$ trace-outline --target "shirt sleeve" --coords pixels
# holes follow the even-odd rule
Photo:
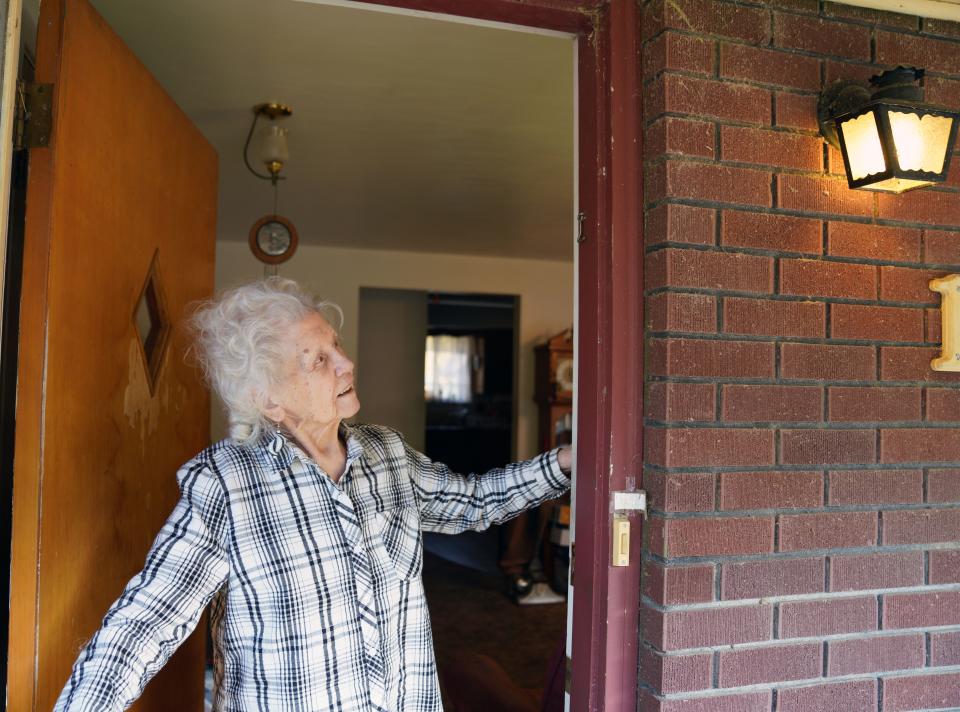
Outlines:
[[[222,540],[226,517],[223,489],[206,464],[193,461],[180,470],[177,475],[181,497],[151,547],[142,571],[132,578],[117,601],[109,609],[100,628],[81,651],[55,707],[55,712],[111,712],[126,709],[134,702],[148,682],[195,627],[206,605],[227,579],[229,567]]]
[[[570,479],[561,469],[558,460],[559,448],[541,454],[531,459],[491,470],[483,475],[473,474],[463,475],[452,472],[446,465],[431,460],[404,443],[406,461],[419,505],[422,528],[427,531],[455,534],[468,530],[483,530],[494,524],[501,523],[546,500],[559,497],[570,488]]]

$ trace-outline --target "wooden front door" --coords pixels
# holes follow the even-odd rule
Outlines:
[[[128,579],[141,568],[146,551],[176,501],[175,468],[209,443],[209,397],[185,356],[187,339],[181,322],[190,302],[212,293],[214,269],[217,157],[214,150],[86,0],[44,0],[39,21],[36,80],[53,85],[53,133],[49,147],[31,150],[28,186],[17,403],[8,686],[8,710],[51,710],[78,653]],[[137,710],[202,710],[204,639],[195,632],[146,691]]]

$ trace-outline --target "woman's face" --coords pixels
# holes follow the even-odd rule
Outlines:
[[[271,405],[265,414],[273,420],[281,422],[290,429],[325,429],[330,426],[338,426],[341,420],[351,417],[358,412],[360,405],[354,387],[354,365],[342,350],[337,333],[319,313],[312,313],[291,328],[289,349],[281,369],[281,381],[270,397]]]

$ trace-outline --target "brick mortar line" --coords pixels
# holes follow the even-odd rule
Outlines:
[[[821,66],[820,78],[821,86],[825,86],[825,61],[836,61],[838,55],[828,55],[775,44],[759,45],[738,38],[707,34],[669,27],[643,43],[644,50],[658,39],[672,33],[676,36],[716,43],[716,55],[720,54],[723,45],[764,50],[784,55],[783,59],[798,57],[817,59]],[[653,73],[644,73],[641,84],[645,88],[666,75],[687,76],[710,79],[717,82],[733,84],[741,84],[805,94],[816,93],[815,91],[795,84],[765,82],[749,77],[722,74],[719,56],[712,58],[716,63],[713,72],[709,73],[695,70],[665,66]],[[883,64],[872,58],[868,60],[844,56],[838,64],[849,65],[854,69],[870,69],[878,74],[891,65]],[[960,79],[960,73],[953,74],[940,70],[930,70],[926,75],[939,79],[954,81]],[[960,46],[960,39],[921,33],[921,39],[931,39],[946,40]],[[909,35],[911,32],[898,28],[896,34]],[[827,15],[824,19],[834,20]]]
[[[652,418],[644,418],[643,426],[656,429],[683,430],[729,427],[734,429],[748,427],[752,429],[792,429],[866,430],[917,429],[930,430],[960,428],[960,420],[942,421],[911,420],[907,421],[866,421],[798,419],[792,418],[775,421],[758,421],[729,418],[721,420],[663,420]],[[766,384],[754,384],[726,383],[722,385],[742,385],[760,388],[771,388],[780,387],[787,388],[796,387],[819,388],[817,385],[806,386],[782,383]],[[675,383],[680,386],[681,382],[657,380],[647,383]],[[931,427],[942,423],[944,427]],[[703,385],[697,383],[681,385]]]
[[[827,172],[825,168],[797,168],[777,163],[758,163],[710,158],[700,155],[687,154],[680,152],[655,153],[652,157],[644,158],[644,168],[655,168],[668,162],[694,164],[709,166],[721,165],[726,167],[750,169],[758,172],[789,175],[798,175],[847,183],[846,174]],[[944,182],[926,186],[925,190],[948,195],[955,195],[960,192],[960,188]],[[666,112],[658,115],[642,128],[647,129],[662,118],[672,118],[685,119],[688,115],[675,112]],[[742,126],[738,123],[735,127],[763,127],[759,130],[780,132],[780,127],[742,122]],[[726,122],[718,117],[713,117],[706,120],[716,123],[721,127],[727,126]],[[676,195],[676,199],[697,200],[696,198],[684,198]],[[815,134],[804,134],[812,138],[817,138]],[[675,196],[667,196],[660,200],[666,200]],[[803,133],[800,131],[793,131],[789,133]],[[875,193],[869,197],[878,197]],[[660,201],[650,201],[655,203]]]
[[[728,289],[674,285],[668,285],[661,287],[649,287],[643,291],[644,297],[654,297],[660,294],[697,294],[705,296],[734,297],[744,297],[789,302],[805,301],[822,302],[828,304],[854,304],[868,306],[880,306],[925,307],[929,309],[939,309],[940,302],[920,302],[901,299],[878,299],[874,297],[867,299],[856,297],[840,297],[824,294],[785,294],[781,292],[759,292],[742,289]],[[914,269],[925,272],[938,272],[943,269],[952,270],[960,269],[960,264],[943,267],[932,268],[903,265],[869,265],[865,263],[842,263],[838,260],[829,259],[811,260],[811,262],[829,262],[833,264],[862,264],[866,267],[898,267],[902,269]],[[728,255],[745,254],[728,250],[704,250],[693,246],[680,248],[673,244],[654,248],[648,255],[663,249],[681,249],[699,252],[711,252]],[[767,257],[771,259],[782,258],[782,255],[748,255],[752,257]]]
[[[920,470],[926,467],[935,470],[948,470],[960,467],[960,463],[945,462],[941,463],[906,464],[894,462],[798,463],[778,463],[770,464],[665,466],[654,463],[644,464],[644,470],[653,474],[665,475],[676,474],[716,474],[750,472],[764,473],[793,472],[843,472],[876,471],[896,472],[906,470]],[[875,507],[926,506],[934,509],[938,505],[958,505],[960,502],[931,502],[925,499],[918,502],[897,502],[885,503],[837,505],[825,500],[824,507]],[[785,508],[769,507],[759,511],[777,511]],[[779,429],[790,429],[787,424],[782,424]]]
[[[956,381],[933,382],[915,381],[892,381],[870,380],[866,381],[797,379],[765,379],[750,377],[743,378],[720,376],[655,376],[647,375],[645,383],[669,383],[735,385],[764,385],[846,387],[857,387],[876,386],[896,388],[901,387],[925,387],[955,390],[960,386],[960,382]],[[923,421],[927,422],[944,422],[948,423],[954,421]],[[880,422],[902,422],[900,421],[876,421]],[[782,424],[784,421],[773,421]]]
[[[714,73],[707,73],[703,71],[683,68],[670,68],[665,66],[652,74],[645,73],[641,82],[641,91],[645,92],[655,83],[667,75],[672,76],[683,77],[702,80],[704,79],[716,82],[726,83],[728,80],[724,77],[718,76]],[[651,122],[644,117],[643,128],[649,127]],[[658,118],[669,112],[665,111],[655,116]]]
[[[917,221],[910,221],[870,214],[852,213],[840,213],[781,207],[777,207],[746,202],[731,202],[676,195],[666,195],[660,198],[643,202],[644,209],[652,209],[664,204],[677,204],[693,206],[728,206],[732,209],[769,214],[781,214],[801,216],[814,215],[829,215],[833,221],[841,221],[914,226],[918,229],[940,229],[936,223]],[[762,167],[751,169],[761,173],[779,173],[827,180],[838,183],[846,190],[847,179],[844,173],[828,173],[823,170],[800,170],[778,165],[756,164]],[[653,169],[666,165],[668,161],[713,166],[724,162],[699,156],[663,153],[644,160],[644,169]],[[944,184],[933,184],[922,189],[928,194],[955,196],[960,192],[960,187]],[[714,117],[706,117],[701,121],[719,123],[722,127],[727,125],[737,128],[766,128],[762,125],[742,123],[732,124],[719,121]],[[681,114],[670,113],[662,115],[674,118],[699,118]],[[953,149],[953,155],[960,157],[960,147]],[[956,224],[948,224],[947,230],[957,230]],[[869,197],[879,197],[880,193],[875,193]],[[743,168],[755,164],[744,164]]]
[[[735,341],[800,343],[818,345],[904,347],[935,349],[942,346],[942,341],[922,339],[913,340],[875,339],[802,335],[786,333],[754,333],[728,328],[715,331],[647,328],[644,334],[644,339],[680,339],[710,341]],[[756,302],[772,302],[779,305],[800,304],[821,304],[826,307],[843,306],[861,306],[871,308],[910,310],[919,313],[909,315],[925,317],[924,313],[929,309],[939,310],[937,306],[899,303],[894,305],[890,303],[839,301],[810,298],[783,298],[778,294],[770,294],[768,299],[754,294],[743,294],[733,295],[694,293],[674,291],[661,291],[656,294],[647,296],[675,295],[701,297],[717,297],[719,302],[734,299],[744,299]],[[830,329],[832,309],[825,309],[824,326]]]
[[[835,471],[887,470],[892,471],[907,469],[913,470],[928,467],[932,469],[955,469],[960,466],[960,462],[952,463],[925,463],[918,465],[905,465],[901,463],[854,463],[800,464],[746,465],[731,465],[715,466],[707,465],[684,467],[673,466],[666,467],[650,463],[644,465],[645,470],[659,474],[686,473],[714,473],[719,474],[729,472],[788,472],[795,471],[804,472],[813,470],[820,471],[826,470]],[[929,506],[948,504],[943,502],[937,503],[923,502],[915,504],[931,505]],[[887,506],[901,506],[896,504],[891,504]]]
[[[666,149],[661,153],[656,153],[649,157],[644,157],[644,168],[654,168],[672,162],[676,164],[684,163],[711,166],[721,165],[728,167],[749,169],[757,172],[788,175],[799,175],[841,182],[847,182],[847,174],[830,172],[822,165],[818,168],[799,168],[779,163],[759,163],[726,159],[721,157],[717,160],[715,151],[713,158],[697,154],[690,154]],[[816,139],[820,135],[789,127],[741,122],[730,124],[728,120],[711,115],[704,120],[691,118],[699,116],[665,111],[652,119],[643,126],[644,130],[650,129],[658,121],[668,118],[695,120],[705,123],[715,123],[718,128],[749,128],[776,133],[794,134]],[[944,182],[925,186],[925,190],[943,194],[954,195],[960,192],[960,187]],[[684,198],[676,195],[676,199],[697,200],[696,198]],[[660,200],[666,200],[675,196],[667,196]],[[880,193],[875,193],[869,197],[877,197]]]
[[[781,335],[755,334],[734,331],[714,332],[680,331],[674,330],[647,330],[645,335],[646,339],[679,339],[705,341],[770,343],[792,343],[827,346],[869,346],[894,348],[905,347],[930,349],[940,347],[943,342],[935,341],[900,341],[835,338]],[[772,300],[787,304],[798,302],[781,300]],[[897,308],[911,308],[909,307],[893,307]]]
[[[762,641],[754,641],[743,643],[732,643],[695,647],[666,651],[660,649],[645,639],[642,644],[663,658],[676,658],[700,654],[707,654],[717,651],[766,649],[820,642],[821,643],[870,640],[928,633],[953,633],[960,632],[960,626],[954,625],[944,626],[916,627],[893,630],[867,631],[819,636],[809,636],[794,638],[772,638]],[[938,666],[934,669],[941,667],[960,667],[960,665],[953,666]]]
[[[847,264],[860,264],[884,267],[901,267],[926,270],[951,269],[960,266],[960,262],[933,262],[923,258],[914,261],[838,254],[830,254],[829,249],[821,243],[819,252],[791,250],[783,248],[767,248],[744,245],[722,244],[719,239],[713,243],[689,242],[665,239],[655,242],[648,241],[644,248],[644,257],[668,249],[739,254],[797,260],[805,260]],[[688,207],[749,215],[800,219],[812,222],[822,222],[826,225],[842,223],[871,228],[887,228],[920,232],[930,230],[951,233],[960,232],[960,218],[956,224],[947,227],[935,226],[920,227],[920,223],[912,223],[907,228],[903,222],[881,218],[856,220],[835,218],[823,219],[819,213],[814,216],[807,212],[774,206],[768,209],[752,205],[728,204],[738,206],[733,208],[716,208],[717,204],[707,205],[671,202],[661,203],[648,211],[671,206]],[[925,245],[926,239],[918,241],[920,245]]]
[[[811,295],[793,295],[769,292],[755,292],[740,290],[717,289],[683,286],[665,286],[646,289],[643,296],[647,297],[674,294],[701,296],[713,296],[725,298],[746,298],[761,301],[772,301],[788,303],[802,303],[811,302],[815,303],[926,309],[939,309],[939,303],[854,298]],[[660,330],[662,331],[647,330],[645,334],[673,333],[698,334],[702,337],[740,336],[734,332],[723,332],[718,334],[711,332],[687,332]],[[758,335],[762,338],[769,339],[800,338],[776,335]],[[909,342],[916,344],[936,344],[940,342]],[[826,336],[818,339],[826,341]]]
[[[784,378],[762,379],[754,377],[741,378],[724,376],[670,376],[650,375],[644,380],[648,384],[675,384],[698,385],[711,384],[726,385],[802,387],[832,387],[836,388],[845,387],[924,388],[947,390],[956,390],[960,385],[960,381],[930,382],[904,381],[825,381],[821,380]],[[871,428],[890,428],[902,423],[923,424],[943,423],[947,424],[960,422],[951,420],[927,420],[891,421],[797,420],[784,419],[775,421],[736,421],[750,423],[771,423],[777,425],[783,425],[809,423],[862,423]],[[735,421],[713,421],[694,420],[670,421],[653,418],[645,418],[645,424],[654,425],[661,424],[670,427],[674,424],[693,427],[696,423],[729,422]]]
[[[829,505],[817,507],[711,510],[687,512],[675,512],[651,508],[650,513],[664,520],[686,520],[711,519],[796,516],[814,514],[840,514],[918,511],[922,512],[945,511],[960,511],[960,502],[943,503],[844,505]],[[746,471],[754,472],[747,467]]]
[[[814,96],[819,92],[792,84],[781,84],[773,82],[766,82],[749,78],[709,73],[697,70],[665,67],[650,75],[644,76],[641,89],[646,91],[653,84],[667,76],[674,76],[708,81],[719,84],[751,87],[770,91],[772,96],[776,93],[787,93]],[[780,128],[810,136],[819,134],[808,129],[798,129],[794,127],[781,127],[775,124],[776,117],[771,113],[771,128]],[[649,127],[652,122],[668,114],[684,114],[679,112],[665,110],[650,120],[644,119],[644,128]],[[793,50],[785,50],[779,47],[766,47],[754,45],[741,45],[754,48],[775,51],[793,55]],[[944,75],[944,78],[950,80],[959,75]],[[724,121],[731,120],[716,116],[718,120]],[[718,43],[718,51],[724,39]],[[719,62],[716,67],[716,71],[720,71]],[[869,63],[860,66],[875,66]],[[749,124],[754,126],[766,124]],[[878,73],[883,70],[878,68]]]
[[[644,117],[641,124],[641,129],[646,130],[653,126],[656,122],[664,118],[674,118],[716,123],[721,126],[749,128],[770,129],[778,128],[769,123],[760,123],[748,121],[739,121],[735,119],[721,117],[711,114],[701,114],[665,110],[650,117]],[[812,137],[816,137],[820,135],[818,131],[793,127],[782,127],[786,129],[791,129],[794,133]],[[676,154],[667,154],[663,153],[654,158],[644,158],[644,164],[663,162],[668,156],[672,157]],[[800,92],[795,90],[790,92],[807,97],[817,97],[819,92]],[[691,75],[688,77],[702,79],[704,75]],[[841,174],[820,174],[824,175],[835,175],[839,178]]]
[[[914,677],[924,677],[934,675],[948,675],[960,672],[960,664],[935,668],[918,668],[902,670],[878,671],[825,678],[819,677],[785,681],[776,681],[736,687],[720,688],[711,688],[706,690],[663,694],[651,693],[660,701],[680,701],[718,698],[723,696],[756,692],[798,688],[816,683],[827,684],[849,681],[869,680],[879,678],[884,679]],[[926,708],[940,712],[947,712],[950,708]],[[914,712],[924,712],[924,710],[917,710]]]
[[[824,346],[912,347],[929,349],[938,346],[941,342],[913,341],[879,340],[778,335],[760,335],[728,331],[721,333],[703,332],[661,331],[647,330],[644,338],[676,339],[680,338],[699,341],[719,341],[758,342],[793,343]],[[920,307],[914,309],[920,312]],[[914,308],[912,307],[897,307],[901,308]]]
[[[915,425],[920,425],[916,429],[933,430],[942,428],[927,427],[935,423],[944,422],[955,426],[960,430],[960,421],[873,421],[861,423],[849,421],[835,420],[818,421],[808,420],[755,421],[731,419],[712,421],[699,420],[695,421],[665,421],[653,419],[644,419],[644,427],[675,430],[693,430],[714,427],[728,426],[735,429],[747,427],[751,429],[794,429],[867,430],[911,429]]]
[[[642,551],[641,560],[667,566],[679,567],[700,564],[712,564],[719,565],[756,562],[772,562],[805,558],[818,558],[822,556],[850,556],[907,553],[918,551],[960,551],[960,542],[929,542],[918,544],[879,545],[863,547],[807,549],[788,552],[773,552],[761,554],[740,554],[705,556],[689,556],[665,557],[652,553],[647,548]]]
[[[880,216],[876,217],[851,213],[832,213],[819,211],[790,209],[779,207],[775,209],[771,206],[754,204],[704,200],[679,196],[666,196],[658,200],[647,202],[642,206],[646,212],[661,206],[670,204],[694,207],[716,208],[759,213],[766,215],[782,215],[794,217],[805,217],[828,220],[832,222],[853,222],[881,226],[904,227],[952,232],[960,231],[960,223],[936,223],[900,220]],[[954,197],[960,193],[957,189],[950,191],[937,191],[927,187],[928,192],[941,193]],[[808,177],[825,178],[825,174],[808,174]],[[695,243],[678,243],[695,247],[699,246]],[[838,175],[837,180],[843,180]]]
[[[943,263],[884,260],[866,257],[856,257],[809,252],[798,252],[731,245],[690,243],[666,240],[644,246],[644,257],[668,250],[680,250],[694,252],[741,255],[837,264],[848,264],[879,267],[895,267],[920,271],[928,271],[955,270],[960,268],[960,263]],[[803,217],[796,215],[789,215],[764,211],[749,211],[761,215],[776,215],[782,217]],[[664,289],[676,288],[683,289],[691,287],[675,287],[667,286],[645,290],[649,292]],[[871,223],[858,223],[867,227],[890,227]],[[937,230],[944,232],[960,232],[960,227],[948,230]],[[940,303],[936,301],[924,303],[931,305]],[[834,219],[826,222],[839,222]],[[735,290],[715,290],[719,291],[737,291]],[[930,290],[931,296],[936,293]],[[916,304],[920,302],[906,302]],[[912,227],[908,229],[919,229]]]
[[[744,599],[732,599],[691,604],[661,604],[645,595],[641,595],[641,604],[650,609],[665,613],[752,607],[759,605],[788,603],[793,602],[830,602],[840,600],[882,596],[952,592],[960,593],[960,584],[931,584],[897,588],[881,588],[836,592],[824,592],[804,594],[790,594]],[[863,631],[897,634],[903,629],[883,629],[879,627],[874,631]],[[951,625],[960,631],[959,623]],[[860,635],[860,633],[851,633],[848,635]],[[929,627],[921,627],[925,630]]]
[[[857,472],[863,470],[918,470],[929,465],[929,463],[918,465],[906,465],[899,463],[881,462],[845,463],[835,464],[805,464],[801,465],[787,464],[759,465],[698,465],[687,467],[665,467],[654,464],[644,464],[644,469],[660,474],[687,473],[720,474],[726,472],[809,472],[813,470],[825,470],[849,472]],[[931,468],[937,470],[948,470],[960,467],[960,463],[935,463]],[[901,504],[887,504],[879,503],[858,505],[853,504],[841,506],[854,507],[899,507]],[[936,509],[936,505],[957,506],[957,502],[916,502],[917,505],[930,505],[930,508]],[[783,508],[769,508],[762,511],[778,511]],[[831,504],[824,507],[840,506]],[[654,510],[659,512],[668,510]]]
[[[892,513],[908,511],[920,511],[924,512],[960,509],[960,504],[955,503],[944,507],[920,507],[908,508],[898,505],[892,505],[883,509],[868,509],[829,507],[818,509],[746,510],[708,510],[701,512],[671,512],[666,510],[656,509],[651,510],[651,514],[665,521],[710,520],[756,518],[765,518],[791,516],[854,514],[863,513]],[[922,544],[946,543],[950,542],[938,541],[940,542],[926,542]],[[793,553],[775,550],[770,553]],[[665,557],[672,560],[679,557]],[[900,544],[889,544],[894,547]]]
[[[644,426],[655,430],[688,431],[709,429],[732,430],[742,429],[759,430],[777,430],[781,429],[802,430],[858,431],[871,430],[922,430],[927,431],[960,429],[960,422],[954,421],[888,421],[879,426],[874,423],[859,423],[843,421],[794,421],[790,420],[774,421],[748,421],[736,420],[714,421],[662,421],[644,419]],[[829,465],[834,463],[811,462],[798,464],[821,465]],[[926,467],[937,461],[924,461]],[[844,463],[848,464],[866,464],[864,463]]]

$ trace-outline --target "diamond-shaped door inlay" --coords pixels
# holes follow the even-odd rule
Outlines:
[[[146,278],[133,312],[133,320],[140,345],[151,393],[153,394],[167,344],[170,327],[165,303],[160,283],[160,277],[157,265],[159,252],[155,252]]]

